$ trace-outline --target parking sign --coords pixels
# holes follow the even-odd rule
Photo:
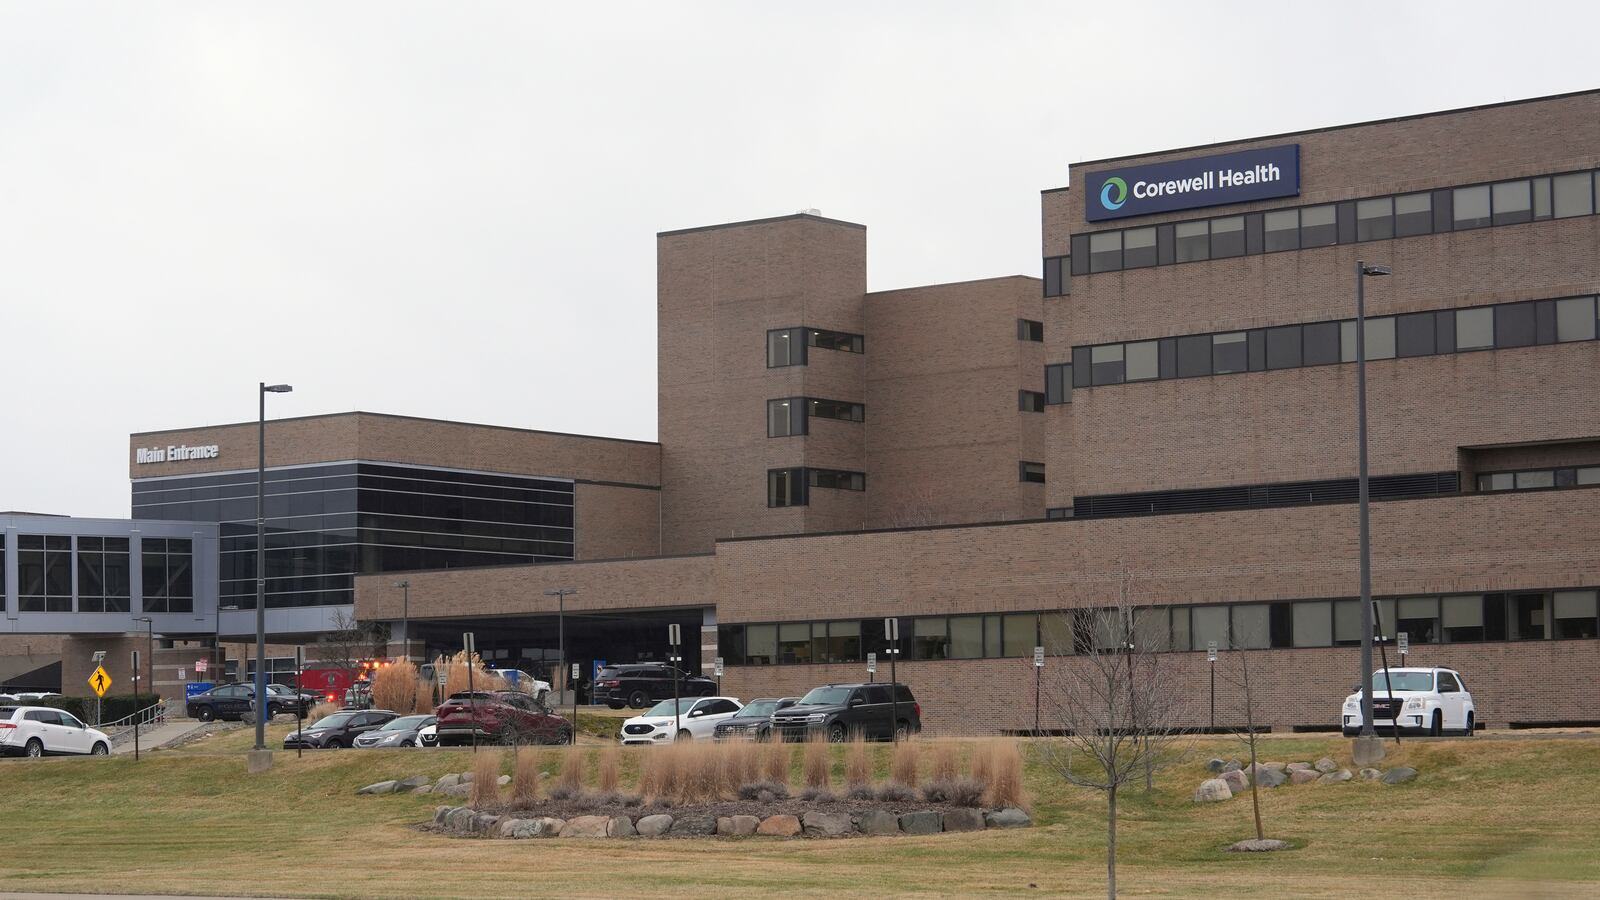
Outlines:
[[[1397,637],[1398,652],[1402,656],[1407,655],[1409,650],[1409,636],[1407,632],[1398,632]]]
[[[867,654],[867,670],[869,674],[875,674],[877,667],[877,655],[874,651]]]
[[[714,673],[715,677],[720,678],[724,675],[724,658],[719,656],[714,658]]]
[[[1036,646],[1034,649],[1034,666],[1041,669],[1044,665],[1044,646]]]

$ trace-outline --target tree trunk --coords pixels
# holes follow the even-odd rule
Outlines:
[[[1264,834],[1259,803],[1258,778],[1260,769],[1257,764],[1257,759],[1254,732],[1252,731],[1249,744],[1251,765],[1250,772],[1250,780],[1255,829],[1258,840],[1264,840]]]
[[[1116,896],[1116,825],[1117,821],[1116,802],[1116,786],[1112,785],[1108,791],[1108,835],[1107,844],[1108,900],[1115,900]]]

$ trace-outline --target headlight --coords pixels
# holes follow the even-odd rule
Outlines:
[[[1407,709],[1422,709],[1424,706],[1424,701],[1420,698],[1412,698],[1407,701],[1405,705]]]
[[[828,714],[818,713],[807,714],[806,720],[813,723],[822,722],[826,720]]]

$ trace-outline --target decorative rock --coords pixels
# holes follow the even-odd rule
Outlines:
[[[1224,769],[1226,764],[1225,761],[1219,758],[1211,758],[1206,765],[1208,771],[1213,774],[1220,774]]]
[[[635,827],[638,835],[646,837],[654,837],[667,833],[673,823],[673,816],[665,814],[657,814],[642,817],[636,822]]]
[[[1239,759],[1230,759],[1224,766],[1223,771],[1238,771],[1243,767]]]
[[[1245,767],[1244,771],[1254,780],[1259,781],[1262,773],[1267,772],[1284,772],[1286,768],[1284,763],[1270,763],[1256,763],[1249,766]]]
[[[1262,767],[1256,779],[1257,784],[1270,788],[1278,787],[1288,782],[1289,776],[1282,770]]]
[[[943,817],[943,831],[948,832],[962,832],[983,830],[985,826],[982,812],[974,808],[958,808],[947,811]]]
[[[1193,802],[1216,802],[1231,799],[1232,791],[1228,782],[1220,778],[1205,780],[1193,794]]]
[[[1416,777],[1418,773],[1414,768],[1401,766],[1391,769],[1383,773],[1381,777],[1382,784],[1398,784],[1410,781]]]
[[[1328,757],[1323,757],[1314,763],[1314,767],[1317,771],[1325,774],[1337,771],[1339,767],[1335,761]]]
[[[459,783],[443,788],[435,788],[435,793],[441,793],[452,797],[463,798],[467,797],[471,793],[471,788],[470,784]]]
[[[1224,849],[1230,852],[1268,852],[1289,849],[1290,845],[1284,841],[1272,839],[1252,839],[1235,843]]]
[[[497,780],[497,784],[500,786],[504,786],[511,783],[511,776],[507,775],[500,775]]]
[[[1350,781],[1355,776],[1347,769],[1341,769],[1336,772],[1325,773],[1318,779],[1318,783],[1338,783]]]
[[[813,811],[805,813],[802,819],[803,830],[806,834],[816,836],[837,836],[849,834],[852,830],[852,822],[848,813],[834,813]]]
[[[511,838],[515,837],[515,832],[518,827],[529,820],[506,817],[502,819],[499,823],[496,830],[499,837],[504,838]]]
[[[1232,794],[1242,793],[1250,782],[1249,776],[1242,770],[1228,770],[1221,775],[1220,779],[1226,783]]]
[[[1032,824],[1031,817],[1021,809],[1013,807],[992,811],[985,814],[985,822],[988,827],[995,828],[1026,827]]]
[[[394,793],[398,782],[394,780],[388,780],[368,785],[357,790],[355,794],[362,795],[376,795]]]
[[[398,781],[396,785],[396,792],[403,790],[412,790],[425,785],[432,786],[433,780],[425,776],[417,775]]]
[[[891,812],[882,809],[869,811],[860,815],[857,825],[858,830],[864,835],[881,835],[898,834],[900,830],[899,817]]]
[[[755,834],[768,836],[791,837],[801,833],[801,824],[799,819],[792,815],[784,815],[780,814],[767,817],[760,822]]]
[[[919,811],[899,815],[899,824],[901,831],[907,834],[932,834],[941,832],[943,827],[942,818],[939,813],[930,811]]]
[[[458,783],[464,784],[469,783],[473,780],[473,773],[469,771],[467,772],[463,772],[458,775]]]
[[[1291,772],[1301,770],[1312,769],[1312,765],[1307,762],[1292,762],[1287,764],[1286,769]]]
[[[631,837],[637,834],[632,819],[627,816],[614,816],[609,819],[606,829],[606,837]]]
[[[1363,780],[1369,781],[1378,780],[1383,774],[1380,770],[1370,767],[1360,768],[1357,774]]]
[[[668,832],[673,835],[684,836],[709,836],[716,833],[716,818],[712,815],[700,813],[691,813],[675,817]]]
[[[439,778],[435,785],[436,790],[458,785],[461,781],[460,775],[455,773],[449,773]]]
[[[437,825],[444,825],[447,814],[453,810],[453,807],[445,806],[436,807],[433,822]]]
[[[755,834],[761,822],[760,817],[752,815],[736,815],[732,817],[733,834],[737,836],[747,836]]]
[[[486,814],[479,814],[472,819],[470,828],[473,833],[486,833],[493,832],[496,828],[501,817],[496,815]]]
[[[1289,780],[1292,785],[1300,785],[1316,781],[1322,776],[1316,770],[1309,768],[1297,769],[1289,771]]]
[[[445,823],[450,830],[461,832],[466,832],[470,830],[471,822],[476,815],[475,811],[468,807],[453,808],[446,816]]]
[[[593,815],[579,816],[567,821],[561,832],[561,838],[602,838],[607,836],[610,819],[605,816]]]

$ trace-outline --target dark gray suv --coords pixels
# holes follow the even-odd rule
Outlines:
[[[882,683],[826,684],[811,690],[796,704],[772,714],[772,734],[786,741],[803,740],[816,733],[825,734],[828,741],[841,744],[859,734],[866,740],[902,739],[920,731],[920,708],[907,685]]]

